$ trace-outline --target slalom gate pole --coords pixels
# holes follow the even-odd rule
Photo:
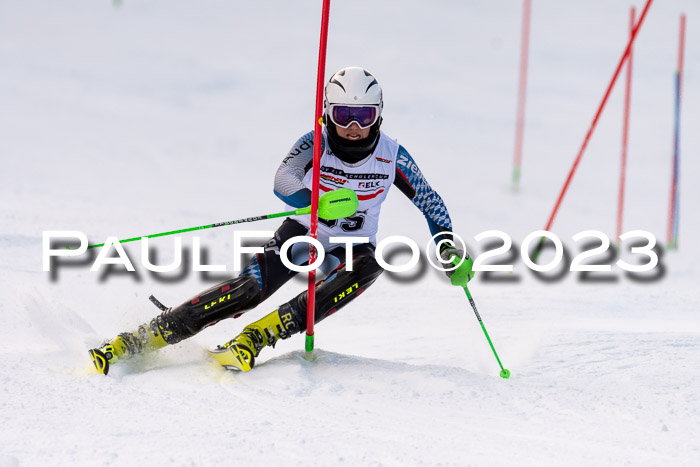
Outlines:
[[[637,24],[634,28],[614,73],[611,79],[592,122],[586,134],[582,144],[567,177],[544,230],[549,231],[551,228],[557,213],[583,155],[613,88],[616,82],[622,68],[630,52],[635,39],[651,5],[654,0],[647,0]],[[542,250],[546,237],[542,237],[533,256],[533,261],[537,259]]]
[[[325,78],[325,69],[330,0],[323,0],[317,80],[314,127],[314,146],[312,172],[312,191],[310,234],[312,238],[316,239],[318,230],[318,210],[320,183],[320,168],[322,137],[322,115],[323,93]],[[311,359],[314,345],[315,297],[316,270],[311,270],[308,274],[307,326],[305,346],[307,359]],[[316,250],[310,243],[309,248],[309,265],[316,261]]]
[[[516,111],[516,133],[515,138],[514,161],[512,180],[513,190],[517,191],[519,188],[524,130],[525,112],[526,94],[529,47],[529,38],[531,7],[531,0],[524,0],[523,9],[520,67],[517,110]]]
[[[628,149],[629,123],[632,72],[633,60],[633,49],[630,47],[627,63],[626,83],[624,107],[622,146],[620,180],[618,199],[617,225],[616,234],[617,244],[620,245],[620,236],[622,233],[622,227],[624,204],[624,198],[626,175],[626,168]],[[631,6],[630,13],[630,37],[634,29],[635,19],[635,8]]]
[[[463,288],[473,310],[479,322],[488,342],[501,369],[500,376],[506,379],[510,377],[510,371],[504,368],[499,358],[492,342],[490,338],[483,322],[477,309],[474,301],[467,287],[466,284]]]
[[[680,153],[680,117],[684,53],[686,15],[682,14],[680,20],[680,30],[678,60],[678,67],[675,74],[675,93],[674,126],[673,165],[671,189],[671,196],[667,237],[667,249],[678,249],[679,197]]]

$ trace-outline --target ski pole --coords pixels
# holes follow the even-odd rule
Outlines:
[[[353,190],[346,188],[341,188],[336,190],[325,193],[319,198],[319,217],[324,219],[333,220],[351,216],[357,211],[358,205],[358,199],[356,194]],[[311,211],[311,206],[295,210],[258,216],[194,227],[141,236],[120,240],[119,243],[125,243],[142,239],[143,238],[152,238],[187,232],[192,231],[237,224],[295,215],[308,215]],[[87,246],[93,248],[104,246],[104,243]]]
[[[482,320],[478,312],[474,301],[466,285],[464,285],[463,288],[474,312],[480,324],[482,329],[495,356],[501,369],[500,376],[503,378],[508,379],[510,375],[510,371],[504,368],[499,358],[492,342],[490,338]]]

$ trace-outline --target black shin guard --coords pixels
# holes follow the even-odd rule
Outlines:
[[[229,281],[219,284],[184,302],[176,307],[171,308],[157,316],[151,323],[151,327],[156,326],[167,343],[171,345],[196,334],[206,327],[226,318],[236,317],[260,303],[260,295],[259,288],[256,278],[249,276],[240,276]]]
[[[320,322],[346,305],[373,283],[383,271],[373,256],[362,256],[353,260],[353,271],[346,271],[344,265],[338,270],[321,283],[316,285],[316,302],[315,323]],[[302,332],[306,327],[308,292],[306,291],[278,308],[281,316],[291,313],[294,325],[287,328],[290,332]]]

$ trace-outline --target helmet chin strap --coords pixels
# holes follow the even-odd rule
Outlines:
[[[329,119],[324,116],[324,121],[327,127],[328,142],[330,149],[334,155],[344,162],[351,164],[357,163],[371,154],[375,149],[378,143],[379,137],[379,128],[383,119],[380,117],[376,123],[370,127],[370,132],[367,138],[356,140],[350,140],[343,138],[338,135],[336,125]]]

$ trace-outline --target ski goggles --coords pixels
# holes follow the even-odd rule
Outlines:
[[[379,106],[374,105],[362,106],[352,106],[337,104],[330,104],[330,120],[336,125],[342,128],[347,128],[355,121],[362,130],[373,125],[379,119]]]

